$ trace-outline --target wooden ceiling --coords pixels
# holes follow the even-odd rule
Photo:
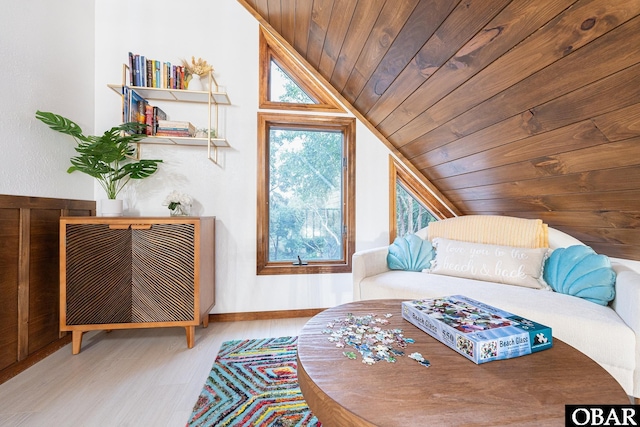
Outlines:
[[[294,55],[303,61],[374,130],[379,137],[440,191],[460,214],[499,214],[539,219],[582,240],[601,254],[640,260],[640,0],[238,0],[270,31],[294,50]]]

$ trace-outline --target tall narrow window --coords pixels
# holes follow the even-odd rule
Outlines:
[[[354,218],[355,118],[339,117],[259,113],[259,153],[258,208],[258,274],[280,274],[349,272],[354,246]]]
[[[329,92],[320,84],[318,79],[275,38],[262,28],[260,34],[260,74],[259,97],[261,109],[280,110],[280,113],[258,112],[258,157],[257,274],[331,273],[351,271],[351,259],[355,246],[355,118],[336,114],[347,113]],[[316,112],[328,115],[311,115]]]
[[[425,227],[431,222],[453,216],[452,212],[426,189],[417,179],[403,168],[390,157],[390,210],[389,214],[390,222],[390,243],[397,237],[402,237],[408,234],[413,233]]]

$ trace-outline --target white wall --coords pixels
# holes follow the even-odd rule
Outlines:
[[[129,187],[122,197],[129,212],[136,215],[168,215],[167,208],[161,204],[166,196],[173,188],[190,194],[198,201],[194,214],[216,216],[216,269],[216,304],[213,313],[280,310],[328,307],[352,300],[351,274],[271,276],[256,276],[256,190],[258,79],[258,23],[236,0],[194,1],[181,2],[177,11],[175,1],[163,0],[158,1],[96,0],[95,117],[96,129],[105,130],[120,121],[120,98],[105,85],[120,82],[123,64],[129,51],[162,61],[179,62],[182,58],[201,57],[214,66],[216,79],[228,93],[233,106],[222,108],[221,127],[232,148],[220,151],[221,167],[209,162],[204,148],[144,145],[143,157],[164,159],[159,172],[152,177]],[[357,128],[356,250],[388,244],[388,150],[360,123]],[[196,110],[173,104],[162,108],[174,119],[189,119],[200,128],[206,125],[206,110]],[[97,188],[96,200],[102,196]]]
[[[79,124],[88,134],[93,132],[94,86],[94,2],[82,0],[27,0],[18,2],[4,2],[0,16],[0,57],[3,70],[0,82],[0,194],[22,195],[93,200],[93,179],[79,173],[67,174],[66,169],[70,166],[69,159],[73,154],[74,141],[71,137],[56,133],[34,118],[36,110],[49,111],[64,115]]]

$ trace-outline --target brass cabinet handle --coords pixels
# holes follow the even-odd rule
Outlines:
[[[128,229],[130,225],[128,224],[109,224],[109,229],[116,229],[123,230]]]
[[[109,228],[111,229],[118,230],[125,230],[130,228],[134,230],[148,230],[152,228],[152,224],[109,224]]]
[[[152,228],[152,224],[131,224],[131,229],[140,230],[148,230]]]

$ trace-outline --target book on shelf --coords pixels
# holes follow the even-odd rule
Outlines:
[[[144,72],[143,71],[144,69],[142,65],[146,63],[146,59],[143,55],[139,55],[138,66],[140,69],[139,74],[138,72],[139,76],[138,86],[143,86],[141,87],[147,86],[146,77]]]
[[[127,122],[134,122],[144,124],[146,123],[146,109],[147,101],[142,97],[134,90],[129,90],[128,116],[125,116]],[[144,130],[140,133],[146,133]]]
[[[152,82],[153,80],[153,60],[149,59],[147,59],[145,63],[145,69],[144,71],[146,75],[146,81],[148,82]]]
[[[128,52],[128,62],[129,70],[128,68],[129,76],[129,81],[131,85],[135,85],[135,75],[136,67],[134,66],[135,62],[135,56],[132,52]]]
[[[125,86],[122,88],[123,92],[122,117],[122,122],[124,123],[129,121],[129,112],[130,94],[131,90],[127,87]]]
[[[155,135],[155,130],[156,130],[153,123],[153,106],[149,104],[146,105],[145,115],[146,131],[146,135],[151,136]]]
[[[152,121],[153,125],[153,134],[155,135],[157,131],[158,125],[158,121],[161,120],[166,120],[167,116],[165,112],[160,108],[154,105],[153,110],[153,117]]]
[[[187,121],[177,121],[171,120],[161,119],[159,120],[158,121],[158,127],[161,128],[173,128],[195,130],[195,127],[191,122]]]
[[[477,364],[521,356],[551,348],[553,341],[551,328],[462,295],[455,295],[445,297],[407,301],[402,302],[402,314],[403,318],[457,352]]]
[[[151,87],[161,87],[159,76],[160,70],[160,61],[156,60],[154,60],[153,73],[153,78]]]
[[[156,136],[175,137],[193,137],[193,134],[191,133],[187,130],[164,130],[160,129],[156,132]]]

